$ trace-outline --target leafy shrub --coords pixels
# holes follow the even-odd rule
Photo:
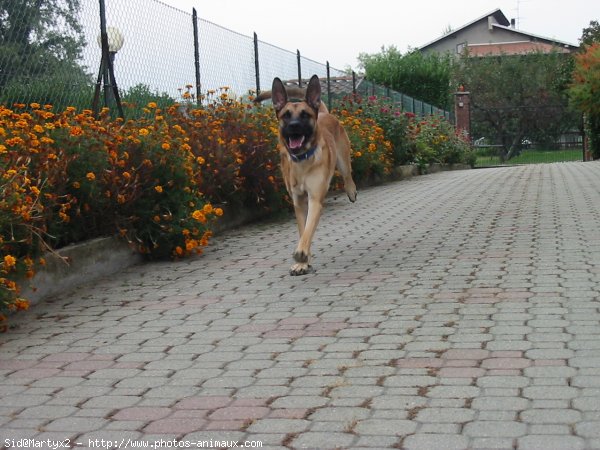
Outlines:
[[[27,303],[18,297],[19,289],[16,280],[24,273],[29,279],[34,275],[36,262],[42,264],[44,251],[89,238],[118,233],[148,257],[182,257],[201,250],[208,242],[210,221],[223,213],[222,209],[213,207],[202,194],[202,164],[192,152],[188,137],[179,125],[170,123],[154,104],[149,105],[148,117],[133,122],[111,121],[106,114],[97,121],[88,109],[78,113],[73,107],[55,114],[50,106],[31,104],[29,110],[20,104],[13,110],[0,106],[0,253],[3,262],[0,268],[0,315],[7,310],[25,308]]]
[[[414,158],[414,163],[421,166],[433,163],[452,164],[461,163],[473,165],[475,156],[470,144],[466,138],[459,132],[446,120],[440,116],[428,116],[419,120],[415,117],[411,117],[411,122],[408,127],[411,140],[413,141],[415,147]]]
[[[392,149],[391,143],[385,139],[384,130],[371,118],[367,116],[359,108],[355,110],[342,109],[339,111],[340,121],[347,131],[352,147],[352,167],[353,177],[356,183],[366,182],[375,178],[381,178],[390,175],[393,166]]]

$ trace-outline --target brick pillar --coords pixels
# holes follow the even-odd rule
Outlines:
[[[457,130],[462,130],[465,135],[471,138],[470,130],[471,126],[470,92],[460,91],[455,93],[455,126]]]

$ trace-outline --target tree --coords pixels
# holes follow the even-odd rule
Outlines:
[[[17,93],[21,95],[28,90],[37,90],[40,82],[53,89],[64,87],[62,94],[73,91],[79,85],[90,85],[90,78],[78,64],[84,43],[82,29],[77,20],[77,14],[80,8],[80,0],[1,0],[0,5],[0,84],[0,101],[25,101],[15,97]],[[35,102],[45,99],[35,98]]]
[[[600,23],[595,20],[590,21],[590,26],[583,29],[582,36],[579,40],[582,47],[590,46],[591,44],[600,42]]]
[[[393,45],[387,48],[383,47],[380,53],[374,54],[361,53],[358,58],[368,80],[385,86],[441,108],[447,109],[451,106],[450,87],[452,57],[448,55],[441,55],[434,53],[423,54],[418,50],[413,50],[403,55]]]
[[[595,159],[600,158],[600,50],[600,43],[593,43],[586,47],[584,52],[575,57],[575,68],[573,72],[573,80],[569,90],[570,99],[573,106],[585,114],[587,131],[590,141],[592,154]]]
[[[497,144],[501,145],[500,156],[501,160],[507,160],[520,153],[523,142],[529,140],[545,146],[554,144],[564,132],[577,126],[579,118],[568,109],[568,103],[565,91],[568,85],[573,64],[571,55],[556,52],[548,53],[537,52],[524,55],[508,55],[477,57],[462,56],[459,64],[455,66],[454,81],[457,85],[463,85],[471,93],[472,115],[472,136],[477,137],[484,136],[490,138]]]

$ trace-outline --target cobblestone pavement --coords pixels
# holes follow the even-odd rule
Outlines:
[[[17,448],[19,444],[57,441],[80,448],[113,448],[161,442],[220,447],[262,443],[263,448],[543,449],[600,449],[600,163],[565,163],[438,173],[361,191],[354,206],[341,196],[329,199],[313,245],[315,273],[301,278],[287,275],[297,235],[293,219],[245,227],[216,238],[204,256],[190,261],[144,264],[34,307],[14,320],[16,328],[0,336],[0,446]]]

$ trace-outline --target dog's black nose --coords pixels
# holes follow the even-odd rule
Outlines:
[[[299,120],[295,119],[291,121],[290,121],[287,126],[289,132],[300,132],[303,126],[302,122]]]

